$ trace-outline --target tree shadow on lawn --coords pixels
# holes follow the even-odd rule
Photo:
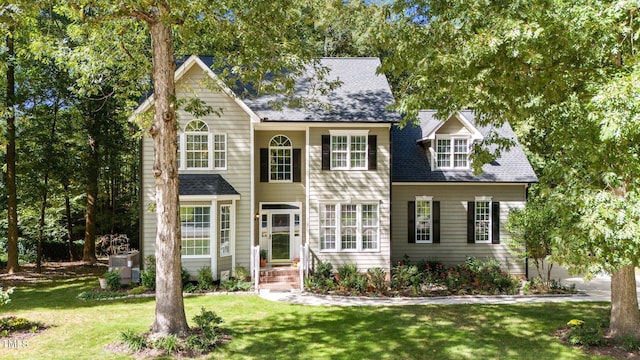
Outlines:
[[[136,298],[124,298],[113,300],[81,300],[76,297],[82,292],[94,290],[98,287],[98,281],[96,277],[84,277],[82,278],[63,278],[50,280],[40,281],[34,284],[29,284],[16,286],[8,304],[0,308],[0,315],[4,313],[12,313],[19,311],[41,309],[46,310],[67,309],[97,307],[107,305],[116,302],[120,304],[125,303],[140,303],[144,302],[155,301],[154,297]]]
[[[258,323],[253,320],[238,320],[227,324],[233,332],[234,341],[246,343],[241,352],[260,358],[292,358],[302,357],[325,358],[384,358],[403,359],[426,358],[449,359],[474,358],[517,358],[521,359],[568,358],[589,358],[578,349],[565,347],[553,334],[556,329],[562,327],[573,317],[589,321],[599,321],[607,316],[609,303],[550,303],[545,304],[501,305],[447,305],[392,307],[322,307],[315,311],[302,313],[295,317],[270,314]],[[250,329],[243,334],[239,329]],[[229,356],[241,355],[229,352]]]

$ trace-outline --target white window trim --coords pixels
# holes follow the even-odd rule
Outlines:
[[[294,164],[293,161],[293,143],[290,138],[290,137],[283,134],[277,134],[272,137],[269,142],[268,151],[268,163],[269,179],[269,183],[292,183],[293,181]],[[272,175],[271,170],[271,149],[288,149],[289,151],[290,171],[289,176],[289,180],[273,180],[271,176]],[[271,146],[271,141],[278,136],[286,137],[289,140],[290,146]]]
[[[416,196],[415,201],[414,217],[415,221],[414,228],[415,226],[414,235],[414,239],[417,244],[429,244],[433,243],[433,196]],[[429,235],[429,240],[427,241],[418,239],[418,202],[428,202],[429,206],[431,219],[430,218]]]
[[[434,140],[434,143],[432,147],[433,163],[435,169],[442,170],[466,170],[470,169],[470,157],[472,141],[471,137],[467,135],[450,135],[446,134],[442,135],[437,134]],[[467,158],[466,156],[467,165],[462,167],[455,167],[455,139],[460,140],[467,140]],[[439,153],[438,150],[438,140],[450,140],[450,150],[448,153],[450,156],[449,162],[449,166],[439,166],[437,157]]]
[[[179,170],[201,171],[220,170],[227,170],[228,166],[228,155],[229,151],[228,146],[228,137],[226,132],[218,132],[212,131],[211,126],[205,121],[201,119],[194,119],[187,122],[184,127],[182,127],[178,137],[179,149],[178,157],[180,161]],[[186,138],[188,134],[196,135],[197,134],[202,134],[205,132],[190,132],[186,131],[187,126],[194,121],[202,121],[207,127],[207,140],[208,152],[207,156],[208,160],[208,167],[187,167],[187,163]],[[224,152],[225,166],[223,167],[215,167],[214,160],[214,135],[223,135],[225,148]]]
[[[368,170],[368,159],[369,147],[368,138],[369,130],[329,130],[330,138],[330,170]],[[347,165],[344,167],[333,167],[333,140],[334,136],[347,136],[347,157],[346,161]],[[364,166],[360,167],[351,167],[351,138],[355,136],[364,136],[366,146],[365,151],[364,162]]]
[[[227,134],[223,132],[215,132],[209,136],[210,140],[210,148],[211,150],[209,155],[211,167],[215,170],[227,170],[228,164],[228,145]],[[214,145],[215,136],[220,136],[220,135],[224,136],[224,151],[216,151],[225,155],[224,156],[224,162],[225,166],[221,167],[215,167],[215,158],[214,154],[216,152]]]
[[[185,207],[209,207],[209,240],[209,254],[203,255],[182,255],[181,253],[181,258],[186,259],[208,259],[214,257],[215,252],[212,246],[213,239],[215,239],[216,224],[212,224],[212,217],[217,216],[214,205],[213,207],[211,203],[201,203],[197,203],[181,205],[180,208]],[[182,244],[183,239],[181,239]]]
[[[492,196],[475,196],[474,207],[474,243],[479,244],[491,244],[492,242],[493,215],[492,212]],[[477,216],[478,202],[489,202],[488,211],[488,217],[489,221],[488,230],[488,240],[482,240],[478,241],[476,237],[475,230],[477,226]]]
[[[356,201],[348,201],[344,202],[336,201],[324,201],[319,204],[318,230],[320,235],[323,223],[320,221],[322,217],[322,207],[325,205],[335,205],[336,218],[335,235],[336,247],[331,249],[320,249],[320,239],[318,243],[318,251],[324,253],[332,252],[351,253],[365,253],[380,252],[381,244],[381,239],[380,234],[381,230],[380,209],[380,201],[364,201],[360,202]],[[342,211],[342,205],[356,205],[356,249],[342,249],[341,215]],[[377,243],[377,247],[373,249],[363,249],[363,243],[362,232],[363,234],[362,209],[363,205],[376,205],[377,227],[376,231]]]
[[[219,242],[220,250],[219,255],[222,259],[222,257],[227,257],[232,256],[231,246],[231,242],[233,233],[232,228],[233,228],[232,215],[233,208],[232,204],[220,204],[220,209],[219,213],[220,219],[218,219],[218,228],[219,228],[218,232],[221,236],[222,228],[222,223],[221,219],[222,213],[222,208],[228,208],[228,214],[229,218],[228,220],[229,226],[228,231],[229,235],[228,240],[228,245],[229,253],[222,253],[222,236],[219,237]]]

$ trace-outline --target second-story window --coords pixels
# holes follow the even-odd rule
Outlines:
[[[271,182],[288,182],[292,181],[292,145],[290,139],[283,135],[276,135],[271,140],[269,146],[269,178]]]
[[[225,170],[227,167],[227,138],[225,133],[212,133],[208,125],[203,120],[191,120],[185,127],[183,132],[180,136],[178,143],[178,164],[180,169],[195,170],[203,170],[208,169]]]
[[[366,131],[331,131],[331,143],[330,147],[331,155],[331,170],[366,170],[368,167],[368,139]]]
[[[185,143],[186,167],[187,169],[194,168],[209,168],[209,130],[207,124],[200,120],[195,120],[190,122],[189,122],[185,128]]]

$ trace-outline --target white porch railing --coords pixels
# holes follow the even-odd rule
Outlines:
[[[256,293],[260,292],[259,291],[260,266],[260,247],[261,246],[257,245],[252,248],[250,260],[251,262],[251,269],[254,282],[254,288]]]
[[[300,250],[300,259],[299,268],[300,290],[304,292],[304,281],[305,277],[309,274],[309,245],[301,245]]]

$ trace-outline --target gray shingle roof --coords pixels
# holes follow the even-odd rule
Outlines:
[[[240,195],[220,174],[179,174],[179,195]]]
[[[416,141],[437,127],[439,120],[434,117],[435,111],[421,111],[419,115],[420,126],[413,127],[410,123],[403,130],[393,125],[392,132],[392,182],[493,182],[530,183],[538,181],[534,171],[518,142],[508,122],[499,128],[493,128],[489,126],[475,126],[475,115],[470,111],[460,111],[485,137],[493,130],[503,137],[514,140],[516,144],[508,151],[504,151],[499,159],[482,167],[483,173],[477,176],[474,175],[472,170],[431,170],[429,160],[421,146]]]
[[[381,62],[376,58],[322,58],[320,64],[327,67],[331,70],[326,80],[331,81],[339,80],[342,84],[326,96],[315,95],[316,99],[320,101],[320,104],[312,103],[305,108],[292,108],[274,109],[270,102],[282,100],[282,96],[266,95],[255,98],[243,100],[257,115],[270,121],[306,121],[329,122],[390,122],[397,121],[400,117],[395,113],[385,109],[394,102],[393,96],[385,75],[375,73]],[[295,92],[297,96],[304,96],[308,93],[312,83],[307,75],[297,79]],[[329,109],[325,108],[328,103]]]

